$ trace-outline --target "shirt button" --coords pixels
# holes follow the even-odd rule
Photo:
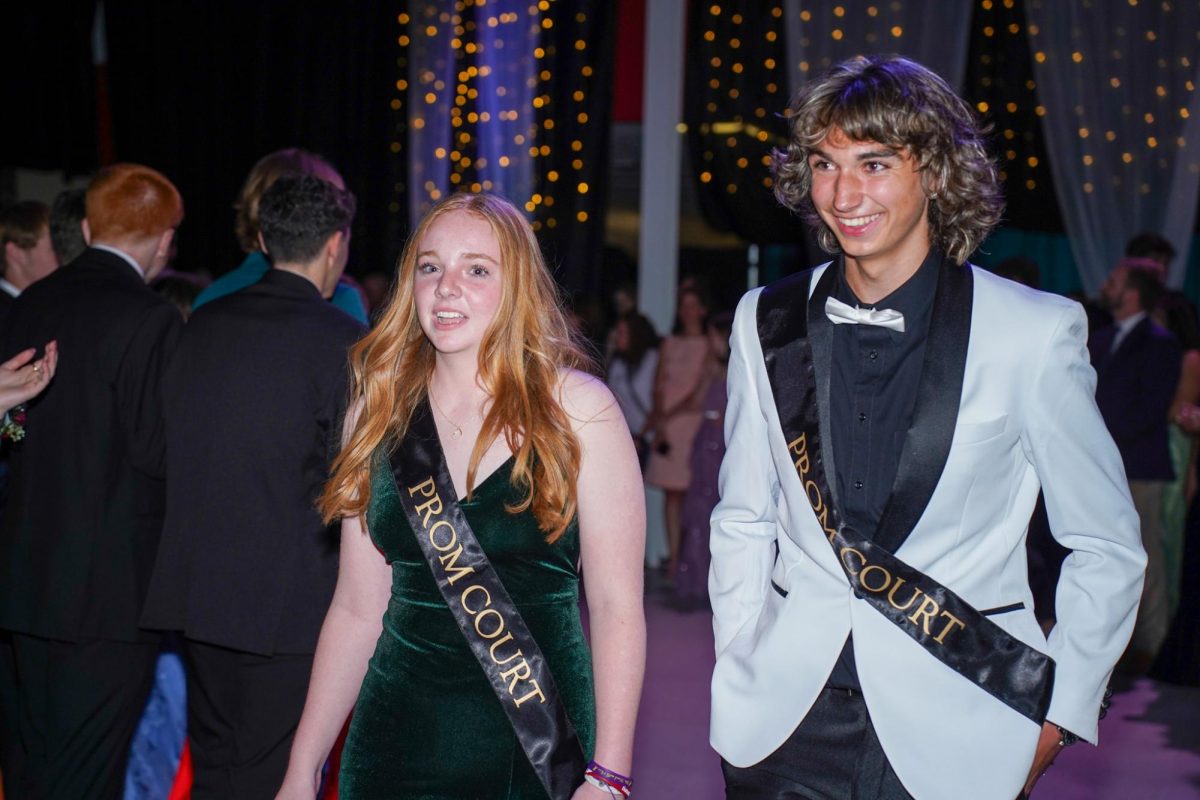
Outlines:
[[[867,415],[864,413],[859,412],[858,417],[857,416],[859,423],[867,421]]]
[[[864,484],[861,480],[858,480],[853,483],[855,489],[862,489]]]
[[[874,350],[870,350],[867,355],[870,360],[876,360],[878,356],[878,351]]]

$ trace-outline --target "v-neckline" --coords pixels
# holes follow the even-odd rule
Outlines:
[[[474,494],[478,495],[481,490],[492,482],[500,473],[504,472],[506,467],[515,460],[515,455],[511,454],[503,462],[496,467],[481,481],[477,481],[474,487]],[[462,505],[468,502],[466,495],[458,497],[458,503]],[[455,487],[456,495],[459,488]],[[450,482],[453,484],[453,477]]]

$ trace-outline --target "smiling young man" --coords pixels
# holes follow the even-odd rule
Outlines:
[[[940,78],[916,63],[897,57],[860,57],[841,64],[801,89],[789,108],[789,144],[774,160],[776,195],[810,222],[834,261],[747,294],[739,306],[733,334],[721,499],[712,519],[710,586],[717,654],[713,683],[712,744],[723,757],[728,798],[970,798],[1009,800],[1030,789],[1062,747],[1080,737],[1094,743],[1107,679],[1131,632],[1145,561],[1119,455],[1094,404],[1095,377],[1085,349],[1086,319],[1079,305],[978,271],[965,261],[999,219],[1004,203],[975,115]],[[1034,618],[1025,560],[1025,533],[1039,489],[1044,489],[1052,530],[1070,553],[1058,586],[1057,626],[1047,641]]]

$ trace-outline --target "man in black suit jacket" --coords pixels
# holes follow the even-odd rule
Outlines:
[[[0,628],[9,634],[0,663],[0,680],[18,693],[16,748],[5,747],[4,779],[8,795],[15,798],[114,798],[122,795],[128,749],[153,679],[158,637],[140,630],[138,620],[162,524],[164,447],[159,380],[183,326],[179,313],[146,285],[166,265],[174,232],[184,213],[178,190],[160,173],[139,165],[116,165],[101,172],[88,188],[86,224],[92,247],[71,264],[28,287],[15,302],[0,347],[4,356],[57,339],[60,359],[56,380],[28,409],[25,438],[14,451],[9,499],[0,528]]]
[[[345,265],[354,205],[354,195],[318,178],[306,175],[281,177],[265,193],[260,203],[261,238],[274,266],[260,282],[199,308],[191,317],[165,381],[168,492],[166,522],[143,621],[149,627],[182,630],[188,677],[188,731],[194,768],[193,799],[273,796],[283,779],[292,738],[301,713],[317,638],[336,580],[338,545],[335,529],[325,525],[314,508],[339,443],[347,389],[347,350],[364,332],[360,325],[324,299],[331,296]]]
[[[50,210],[44,203],[22,200],[0,211],[0,331],[15,300],[24,289],[57,269],[59,262],[52,246],[49,225]]]
[[[1161,509],[1164,486],[1175,477],[1168,449],[1168,414],[1180,376],[1182,353],[1178,341],[1148,316],[1162,294],[1162,268],[1156,261],[1126,257],[1112,270],[1101,290],[1101,299],[1113,314],[1114,324],[1096,331],[1089,342],[1090,357],[1097,372],[1096,400],[1106,424],[1122,456],[1134,503],[1140,518],[1143,543],[1149,560],[1137,621],[1124,666],[1127,671],[1140,674],[1148,668],[1166,636],[1170,620],[1163,555]]]

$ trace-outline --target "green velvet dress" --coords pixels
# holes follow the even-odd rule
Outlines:
[[[367,521],[371,537],[393,568],[393,587],[381,634],[362,685],[343,752],[338,796],[346,800],[453,800],[472,798],[519,800],[547,798],[478,662],[471,653],[439,591],[404,514],[387,459],[377,458],[373,469]],[[471,502],[460,502],[466,518],[546,658],[566,709],[589,759],[594,749],[594,696],[590,654],[581,625],[578,602],[579,531],[574,523],[554,545],[548,545],[531,512],[510,515],[504,508],[521,497],[510,483],[512,458],[476,487]]]

